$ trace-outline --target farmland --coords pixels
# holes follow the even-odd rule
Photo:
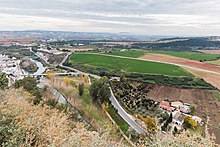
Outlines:
[[[207,61],[207,63],[215,65],[220,66],[220,59],[213,61]]]
[[[198,52],[184,51],[178,51],[180,52],[174,51],[147,51],[150,53],[162,54],[169,55],[177,57],[179,57],[193,60],[202,61],[206,61],[215,60],[219,58],[220,56],[220,55],[216,54],[207,54]]]
[[[131,50],[127,51],[117,51],[109,53],[109,54],[113,55],[120,56],[130,57],[137,58],[144,55],[145,54],[144,51],[140,51]]]
[[[160,63],[146,61],[142,61],[133,59],[129,59],[113,57],[95,54],[73,54],[70,58],[71,62],[74,63],[81,63],[92,66],[96,66],[96,67],[112,69],[117,70],[129,72],[142,73],[160,74],[164,75],[177,76],[188,76],[192,77],[193,75],[187,72],[181,68],[177,66]]]
[[[112,55],[123,56],[130,57],[134,57],[136,58],[144,55],[150,53],[161,54],[170,55],[172,56],[184,58],[194,60],[201,61],[205,61],[218,60],[216,59],[220,58],[220,54],[212,54],[204,53],[193,51],[165,51],[161,51],[145,50],[147,51],[141,50],[128,50],[130,51],[126,51],[122,52],[118,51],[110,53]]]

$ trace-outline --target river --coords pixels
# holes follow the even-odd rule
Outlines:
[[[31,58],[30,59],[31,61],[35,63],[38,68],[39,69],[35,72],[33,74],[26,71],[24,71],[25,74],[30,75],[36,75],[43,74],[46,70],[47,67],[44,67],[42,63],[39,61],[35,60]]]

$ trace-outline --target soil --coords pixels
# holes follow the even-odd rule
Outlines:
[[[202,71],[195,70],[190,68],[184,68],[186,67],[182,68],[188,71],[194,75],[198,77],[203,78],[206,82],[211,84],[217,88],[220,89],[220,76],[219,74],[209,73]]]
[[[156,85],[150,90],[149,94],[148,92],[148,97],[151,98],[156,101],[160,102],[163,100],[169,99],[171,101],[182,101],[190,104],[195,106],[196,108],[194,115],[198,116],[204,120],[206,123],[207,117],[208,115],[210,119],[209,126],[209,131],[211,135],[213,132],[216,137],[216,142],[220,144],[220,137],[219,139],[220,133],[220,111],[219,109],[220,105],[220,101],[213,94],[213,92],[219,92],[217,91],[213,91],[194,89],[183,89],[172,87],[167,87]],[[215,129],[212,128],[215,127]]]
[[[208,54],[220,54],[220,50],[197,50],[197,51]]]
[[[218,72],[220,73],[220,66],[216,66],[208,64],[209,63],[200,62],[188,59],[171,56],[167,55],[157,54],[148,54],[140,58],[142,59],[153,60],[163,62],[167,62],[182,65],[193,67],[205,70],[213,71],[214,72]],[[184,66],[184,70],[185,69],[196,76],[202,78],[207,82],[211,84],[219,89],[220,89],[220,74],[217,74],[212,73],[204,71],[200,71],[195,69],[189,68],[185,68]]]

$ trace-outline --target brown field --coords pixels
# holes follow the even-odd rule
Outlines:
[[[218,50],[197,50],[197,51],[208,54],[220,54],[220,49]]]
[[[39,39],[31,37],[29,38],[0,38],[0,44],[7,45],[18,43],[20,44],[24,44],[31,43],[31,42]]]
[[[211,64],[196,61],[182,58],[167,55],[157,54],[148,54],[140,58],[142,59],[153,60],[163,62],[167,62],[182,65],[197,68],[204,70],[206,70],[220,73],[220,68],[219,66],[209,65]],[[216,74],[204,71],[202,71],[190,68],[184,67],[183,68],[195,75],[199,77],[204,79],[207,82],[213,85],[219,89],[220,89],[220,74]]]
[[[207,120],[207,116],[209,116],[210,121],[209,122],[209,131],[212,135],[213,132],[218,139],[215,141],[220,144],[220,128],[218,127],[214,130],[213,127],[218,126],[220,126],[220,111],[219,109],[220,105],[220,101],[213,94],[214,91],[191,89],[183,89],[172,87],[168,87],[155,85],[153,89],[148,93],[148,97],[153,99],[157,101],[161,101],[167,99],[171,100],[172,101],[177,101],[179,100],[188,103],[195,106],[196,108],[195,115],[200,117],[205,121]],[[219,92],[217,91],[215,91],[215,92]]]
[[[202,71],[200,71],[193,69],[184,67],[182,68],[188,71],[194,75],[198,77],[202,78],[207,82],[211,84],[219,89],[220,89],[220,75],[218,74],[210,73]]]
[[[93,42],[90,44],[97,44],[110,45],[128,45],[129,46],[133,44],[134,43],[136,42]]]

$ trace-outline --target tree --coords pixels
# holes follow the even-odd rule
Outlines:
[[[173,118],[172,113],[171,113],[169,117],[165,122],[161,128],[163,131],[167,131],[167,126],[168,128],[169,123],[171,123]]]
[[[83,74],[81,75],[85,83],[87,83],[89,81],[89,77],[86,75]]]
[[[70,83],[70,79],[68,77],[64,77],[64,79],[63,80],[65,85],[68,86]]]
[[[16,87],[17,89],[22,87],[32,95],[36,98],[34,100],[33,98],[33,102],[36,106],[36,104],[39,104],[42,99],[42,90],[39,88],[37,86],[38,83],[36,79],[31,77],[28,77],[24,78],[25,79],[15,81],[14,85],[15,89]]]
[[[5,73],[0,73],[0,89],[5,89],[8,85],[8,80]]]
[[[186,116],[184,119],[184,126],[183,124],[184,128],[194,128],[198,125],[197,124],[190,116]]]
[[[101,77],[103,78],[98,79],[100,80],[94,81],[89,90],[91,97],[92,95],[93,101],[101,100],[100,101],[102,102],[107,101],[109,98],[111,94],[109,89],[108,82],[108,78],[106,77]]]
[[[50,79],[52,79],[54,75],[51,71],[47,71],[49,72],[46,72],[46,77]]]
[[[167,121],[168,124],[172,122],[173,118],[172,113],[170,113],[170,115]]]
[[[195,111],[196,107],[193,105],[191,105],[190,108],[190,114],[192,114],[193,115]]]
[[[155,134],[157,129],[157,125],[155,119],[150,117],[150,116],[145,117],[147,118],[142,117],[144,116],[138,115],[138,118],[142,120],[142,122],[143,120],[146,126],[146,128],[150,134]]]
[[[178,130],[176,126],[175,126],[173,131],[173,135],[176,135],[178,132]]]
[[[108,85],[105,84],[102,86],[101,87],[98,94],[99,98],[101,102],[104,102],[108,100],[110,96],[110,93]]]
[[[78,87],[79,95],[82,96],[84,92],[84,84],[82,83],[78,85]]]
[[[54,73],[50,71],[46,72],[46,77],[51,80],[53,85],[54,85]]]

